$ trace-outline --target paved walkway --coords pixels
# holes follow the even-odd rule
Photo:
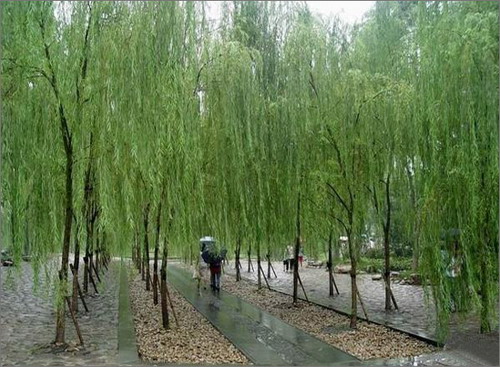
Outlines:
[[[0,267],[0,366],[19,365],[48,365],[52,366],[71,365],[116,365],[118,338],[117,332],[118,316],[118,285],[119,263],[113,261],[109,266],[109,271],[101,274],[102,283],[98,283],[99,295],[92,295],[93,291],[85,298],[90,312],[85,312],[81,303],[78,321],[85,344],[84,347],[70,347],[68,351],[54,350],[49,346],[55,336],[54,289],[52,282],[56,278],[59,262],[54,260],[48,262],[46,269],[40,269],[40,279],[38,288],[34,292],[33,271],[30,263],[23,263],[18,274],[14,268]],[[78,341],[73,323],[68,313],[66,320],[66,342],[74,345]],[[50,275],[49,282],[45,278],[45,270]]]
[[[184,297],[253,362],[258,365],[360,365],[360,361],[348,354],[323,342],[300,330],[291,326],[248,303],[222,290],[218,293],[214,293],[210,290],[201,290],[201,296],[192,280],[190,273],[178,266],[169,265],[169,280]]]
[[[357,278],[357,284],[364,302],[370,320],[428,340],[437,340],[435,329],[435,312],[432,302],[426,298],[422,287],[393,283],[391,286],[400,310],[386,312],[384,308],[385,302],[384,283],[380,281],[373,281],[370,274],[360,274]],[[469,317],[465,320],[453,320],[450,326],[450,335],[446,343],[445,349],[449,349],[464,359],[473,361],[474,364],[499,365],[498,348],[499,344],[498,331],[487,335],[478,334],[479,325],[476,317]],[[333,274],[340,293],[330,298],[329,293],[328,272],[324,269],[308,268],[304,266],[300,269],[300,275],[310,301],[347,314],[350,314],[351,294],[350,276],[346,274]],[[282,263],[272,262],[277,278],[273,274],[269,282],[272,289],[291,295],[293,291],[293,274],[284,272]],[[257,272],[247,273],[247,260],[242,260],[243,271],[241,273],[242,277],[253,282],[257,282]],[[224,268],[227,275],[235,276],[234,264],[232,263]],[[358,305],[358,316],[364,317],[362,309]],[[267,276],[267,263],[262,262],[266,274]],[[301,289],[299,289],[299,297],[305,299]],[[470,343],[471,338],[481,343]],[[256,261],[253,260],[253,265],[256,270]]]

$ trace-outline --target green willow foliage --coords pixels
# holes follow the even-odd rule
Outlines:
[[[37,269],[49,255],[60,251],[64,221],[64,151],[60,139],[56,101],[44,73],[47,69],[39,23],[42,19],[72,134],[74,146],[73,205],[77,221],[83,222],[83,180],[92,148],[101,215],[97,227],[106,231],[107,245],[114,254],[129,256],[135,238],[144,239],[144,208],[149,205],[150,239],[154,239],[155,219],[161,202],[161,243],[173,254],[189,259],[197,252],[197,238],[214,234],[232,251],[239,239],[263,256],[268,251],[279,257],[284,244],[294,241],[298,194],[303,198],[301,217],[307,253],[321,255],[330,231],[337,237],[352,231],[352,261],[359,257],[362,236],[372,228],[381,233],[380,218],[374,211],[369,187],[383,195],[383,181],[390,175],[394,222],[398,222],[398,238],[412,246],[415,267],[431,286],[441,330],[445,332],[452,299],[457,306],[470,299],[481,315],[481,330],[486,331],[497,322],[498,262],[498,3],[490,2],[378,2],[362,23],[351,27],[336,19],[318,19],[300,2],[223,2],[220,23],[211,25],[207,12],[210,2],[120,2],[67,5],[2,2],[2,120],[2,242],[12,249],[17,261],[25,251],[33,255]],[[446,277],[450,249],[442,234],[458,228],[458,256],[463,263],[459,278]],[[81,108],[76,97],[84,52],[89,56]],[[342,198],[353,197],[350,215],[329,186]],[[91,15],[88,49],[83,46],[83,32]]]

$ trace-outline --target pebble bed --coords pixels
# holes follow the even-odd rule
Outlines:
[[[225,365],[236,364],[250,365],[251,363],[236,347],[217,330],[182,296],[170,285],[169,290],[180,327],[177,327],[171,311],[169,315],[170,323],[170,330],[165,330],[162,326],[161,306],[153,304],[153,291],[145,291],[145,283],[139,274],[130,280],[130,298],[136,332],[139,355],[145,361],[155,363],[159,362],[177,364]]]
[[[290,324],[311,334],[327,343],[353,355],[362,360],[385,358],[396,358],[416,356],[435,352],[437,349],[431,345],[402,333],[397,332],[376,324],[358,321],[358,328],[354,330],[349,328],[350,318],[334,311],[300,300],[295,307],[292,303],[292,297],[287,295],[271,291],[264,287],[258,290],[255,284],[244,280],[236,282],[233,276],[223,275],[223,289],[264,310]]]

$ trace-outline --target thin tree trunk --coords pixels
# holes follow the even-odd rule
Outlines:
[[[73,217],[73,150],[72,137],[66,116],[65,109],[60,95],[58,82],[55,71],[50,52],[50,48],[45,38],[45,19],[42,17],[39,21],[41,36],[43,43],[44,53],[49,71],[47,77],[48,78],[58,104],[58,113],[60,124],[62,141],[64,146],[66,160],[65,175],[65,220],[60,275],[60,291],[56,314],[56,329],[55,344],[64,344],[65,338],[65,301],[60,297],[66,297],[66,287],[68,276],[68,268],[71,233]],[[77,84],[76,92],[79,97],[84,88],[82,82],[85,78],[86,74],[87,56],[86,52],[88,45],[90,25],[91,23],[91,12],[89,12],[89,17],[85,34],[84,51],[84,56],[82,64],[82,76]],[[76,104],[81,108],[81,103]]]
[[[350,328],[357,329],[357,293],[358,293],[356,281],[357,260],[354,253],[351,233],[349,231],[348,236],[348,242],[351,264],[351,269],[350,273],[351,281],[351,311]]]
[[[300,208],[301,202],[300,193],[298,194],[297,209],[297,217],[296,222],[297,230],[297,234],[294,252],[294,267],[293,272],[294,270],[293,283],[293,302],[295,305],[298,301],[298,273],[299,269],[298,264],[298,257],[300,246],[301,231],[300,224]]]
[[[65,210],[65,222],[62,253],[60,275],[61,273],[61,288],[59,297],[66,297],[66,285],[68,277],[68,267],[71,231],[73,218],[73,149],[70,136],[68,136],[69,142],[66,148],[66,187]],[[58,304],[56,315],[56,331],[55,344],[64,344],[65,340],[65,303],[62,299]]]
[[[257,276],[258,282],[257,281],[258,286],[258,288],[259,290],[262,286],[261,271],[261,267],[260,250],[260,242],[258,242],[257,245],[257,260],[258,274],[258,278]]]
[[[385,293],[385,310],[392,310],[391,298],[390,275],[390,236],[391,214],[390,187],[390,174],[388,174],[385,184],[386,204],[386,219],[384,224],[383,222],[384,240],[384,250],[385,268],[385,272],[384,281],[386,282]]]
[[[136,252],[136,248],[137,244],[136,241],[135,232],[132,241],[133,245],[131,250],[132,262],[135,265],[133,266],[137,266]]]
[[[267,261],[267,276],[269,280],[271,277],[271,266],[270,251],[268,247],[268,251],[266,255]]]
[[[72,302],[71,307],[72,305],[72,309],[76,314],[78,311],[78,299],[79,285],[78,280],[79,258],[79,246],[78,235],[79,229],[79,225],[77,222],[76,227],[74,234],[74,242],[75,246],[74,253],[74,258],[73,267],[75,271],[73,273],[73,285]],[[76,217],[75,220],[76,223]]]
[[[250,273],[251,269],[251,244],[249,244],[248,255],[248,271],[246,272]]]
[[[145,275],[145,261],[146,257],[145,253],[145,249],[146,248],[142,247],[142,254],[141,269],[141,277],[142,281],[144,281],[146,280]]]
[[[96,275],[99,281],[100,281],[98,271],[99,273],[99,260],[100,242],[99,233],[99,229],[97,229],[96,236],[96,240],[95,259],[95,269]]]
[[[242,239],[238,238],[238,242],[236,251],[235,252],[235,257],[236,275],[236,281],[240,281],[241,279],[241,272],[240,274],[241,269],[240,258],[241,244],[241,240]]]
[[[334,295],[333,284],[333,276],[332,271],[333,265],[332,260],[333,262],[332,255],[332,239],[333,235],[332,231],[330,231],[328,243],[328,263],[329,283],[329,295],[332,296]]]
[[[150,204],[148,203],[146,206],[144,214],[144,223],[145,235],[144,239],[145,249],[145,257],[144,262],[145,260],[146,285],[146,289],[147,291],[151,290],[150,283],[151,282],[150,275],[149,254],[148,230],[148,228]]]
[[[153,299],[154,305],[158,305],[158,260],[159,252],[160,230],[161,208],[161,201],[160,199],[156,221],[156,237],[154,253],[153,279]]]
[[[89,214],[87,218],[87,239],[85,252],[84,265],[84,292],[88,294],[88,287],[89,279],[91,275],[91,271],[92,271],[90,262],[91,260],[91,254],[93,246],[94,230],[94,222],[91,215],[93,214]],[[90,208],[88,212],[90,213]]]
[[[166,282],[167,258],[168,250],[167,245],[167,241],[164,241],[162,257],[162,263],[160,273],[161,280],[160,285],[161,304],[162,320],[162,324],[164,329],[169,329],[169,319],[167,299],[167,286]]]

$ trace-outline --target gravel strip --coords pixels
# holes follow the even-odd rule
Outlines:
[[[431,345],[402,333],[396,332],[382,326],[358,320],[358,330],[349,329],[350,318],[334,311],[300,300],[296,307],[292,303],[292,297],[271,291],[264,287],[258,290],[255,284],[244,280],[236,282],[234,276],[223,275],[222,288],[227,291],[264,310],[288,323],[313,335],[323,341],[357,357],[362,360],[381,358],[397,358],[415,356],[435,352],[437,349]]]
[[[141,279],[140,275],[136,275],[130,283],[130,298],[136,332],[139,355],[144,361],[153,362],[161,362],[177,364],[200,364],[204,365],[223,364],[239,364],[250,365],[250,361],[182,296],[170,285],[169,290],[180,327],[176,327],[172,314],[170,313],[170,322],[171,330],[163,330],[160,304],[153,306],[153,291],[145,291],[145,283]]]

